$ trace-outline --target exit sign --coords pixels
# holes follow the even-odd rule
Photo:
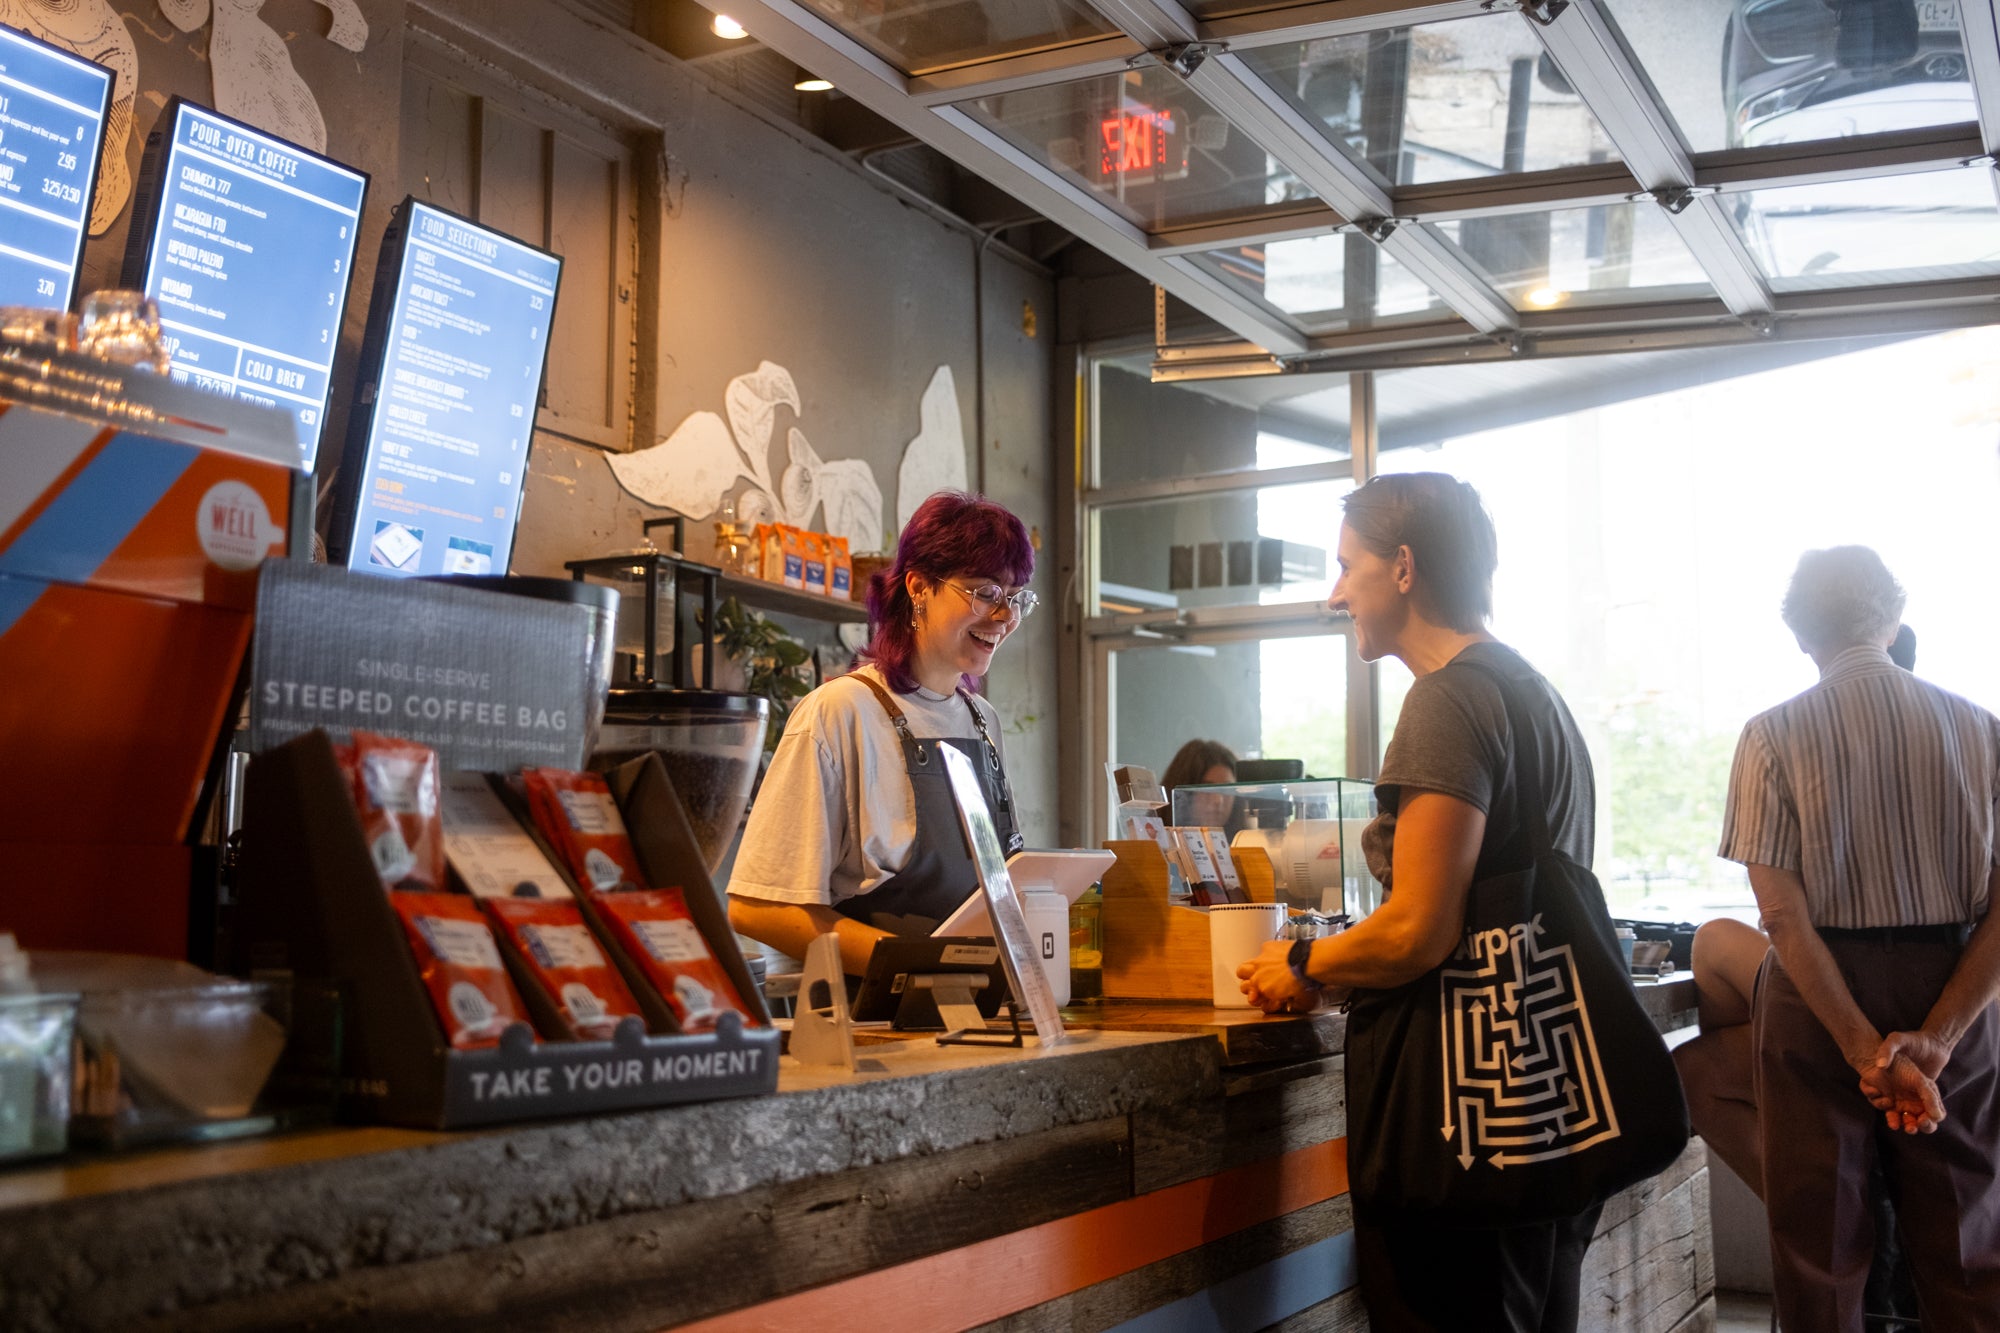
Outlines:
[[[1100,119],[1100,177],[1158,180],[1183,177],[1187,171],[1187,153],[1174,112],[1155,110],[1137,102],[1125,102],[1116,112]]]

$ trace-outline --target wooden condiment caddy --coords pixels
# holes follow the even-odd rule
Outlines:
[[[1158,845],[1150,840],[1109,840],[1104,845],[1118,858],[1102,877],[1103,987],[1106,998],[1180,1000],[1208,1003],[1212,1000],[1209,921],[1205,912],[1169,902],[1169,866]],[[1267,855],[1257,847],[1231,849],[1238,878],[1252,902],[1275,902],[1275,876]]]

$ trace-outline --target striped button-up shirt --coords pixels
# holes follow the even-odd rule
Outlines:
[[[1740,739],[1732,771],[1719,856],[1798,872],[1803,880],[1814,926],[1852,929],[1971,922],[1986,913],[1988,878],[1995,863],[1996,798],[2000,796],[2000,718],[1895,666],[1879,647],[1856,647],[1836,656],[1816,686],[1749,721]]]

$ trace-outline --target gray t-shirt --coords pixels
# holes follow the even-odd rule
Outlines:
[[[1515,682],[1515,693],[1523,702],[1546,799],[1544,808],[1555,847],[1588,868],[1594,853],[1594,776],[1585,744],[1566,705],[1548,682],[1511,648],[1489,641],[1468,646],[1446,666],[1412,683],[1391,738],[1376,789],[1381,812],[1364,832],[1363,846],[1371,872],[1389,889],[1398,803],[1405,791],[1434,791],[1463,800],[1488,814],[1488,822],[1476,877],[1510,868],[1519,854],[1508,845],[1519,824],[1513,810],[1507,711],[1498,683],[1469,662],[1483,663]]]
[[[856,677],[865,675],[886,686],[879,669],[867,664],[851,675],[829,680],[797,703],[753,804],[727,890],[730,897],[800,904],[834,904],[878,889],[908,863],[917,835],[915,803],[900,739],[878,696]],[[980,733],[964,698],[919,689],[907,695],[891,692],[916,738],[977,739]],[[984,698],[972,696],[997,747],[1003,749],[999,716]]]

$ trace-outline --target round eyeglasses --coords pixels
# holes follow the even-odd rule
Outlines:
[[[999,584],[989,582],[966,588],[956,583],[948,584],[971,601],[984,608],[990,613],[998,613],[1004,608],[1016,617],[1025,618],[1039,605],[1039,597],[1033,590],[1023,588],[1010,592]]]

